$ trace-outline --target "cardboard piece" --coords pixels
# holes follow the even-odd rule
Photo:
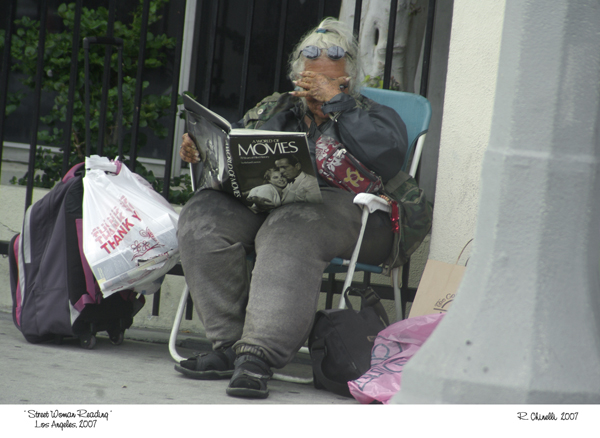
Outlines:
[[[409,317],[434,314],[437,313],[445,313],[451,305],[461,281],[466,267],[459,265],[446,263],[430,259],[427,262],[415,296],[415,299],[410,310]]]

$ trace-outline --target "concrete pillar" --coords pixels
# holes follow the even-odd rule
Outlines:
[[[404,369],[401,391],[393,398],[392,403],[600,403],[600,49],[600,7],[597,0],[526,0],[507,0],[499,66],[496,98],[489,145],[483,160],[479,214],[471,260],[452,307],[431,337]]]

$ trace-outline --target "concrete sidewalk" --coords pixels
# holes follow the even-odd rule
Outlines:
[[[80,347],[78,339],[68,339],[61,346],[53,343],[29,344],[13,323],[11,314],[0,311],[0,349],[2,356],[0,363],[0,404],[239,404],[359,404],[356,400],[343,397],[321,390],[315,389],[312,384],[302,384],[271,380],[269,384],[270,396],[265,400],[252,400],[229,397],[224,393],[229,380],[213,381],[199,381],[186,378],[174,370],[174,362],[168,350],[168,333],[157,330],[131,329],[127,331],[125,341],[119,346],[112,345],[107,337],[99,332],[97,344],[93,350],[86,350]],[[209,345],[201,337],[179,339],[179,354],[183,356],[206,349]],[[297,360],[278,372],[298,377],[310,377],[312,373],[306,359],[299,355]],[[3,293],[10,292],[3,286]]]

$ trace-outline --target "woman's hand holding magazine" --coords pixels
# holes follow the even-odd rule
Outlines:
[[[186,162],[192,163],[196,163],[200,161],[200,154],[193,141],[186,132],[183,136],[183,141],[180,148],[179,154],[182,160]]]

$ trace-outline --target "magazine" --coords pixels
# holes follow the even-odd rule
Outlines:
[[[228,121],[200,104],[184,93],[183,97],[186,113],[186,124],[188,135],[193,139],[200,156],[200,163],[191,164],[191,176],[194,190],[210,188],[224,191],[233,195],[255,212],[266,212],[281,205],[293,202],[322,202],[321,194],[312,161],[305,133],[242,129],[233,129]]]

